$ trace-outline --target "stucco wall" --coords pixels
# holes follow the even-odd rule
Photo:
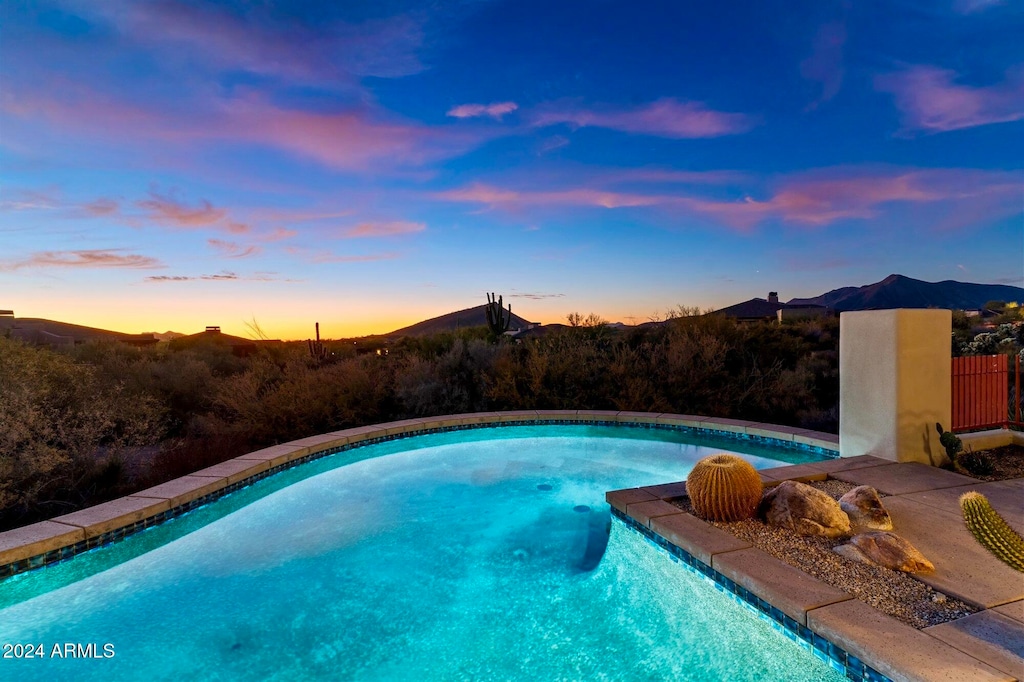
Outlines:
[[[951,367],[950,356],[951,312],[947,310],[920,310],[899,309],[842,313],[840,320],[840,455],[846,457],[868,454],[896,461],[916,461],[937,465],[946,457],[934,426],[937,422],[949,429],[951,414]]]

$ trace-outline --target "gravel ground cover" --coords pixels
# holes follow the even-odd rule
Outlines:
[[[916,628],[923,628],[966,616],[977,611],[974,607],[935,590],[905,573],[851,561],[835,553],[831,549],[844,541],[819,537],[799,536],[787,530],[770,526],[757,518],[733,523],[711,522],[715,526],[727,531],[786,563],[795,567]],[[809,484],[837,499],[855,485],[832,479]],[[672,503],[688,512],[693,512],[687,497],[673,499]]]

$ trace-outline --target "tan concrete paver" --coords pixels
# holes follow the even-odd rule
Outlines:
[[[537,418],[537,414],[536,410],[517,410],[515,411],[508,411],[498,412],[498,421],[504,422],[511,421],[521,421],[534,420]]]
[[[702,428],[710,418],[696,415],[691,415],[668,413],[657,416],[656,423],[675,426],[682,426],[694,428]]]
[[[859,485],[869,485],[881,492],[896,495],[979,483],[975,479],[952,472],[916,462],[901,462],[881,466],[832,472],[831,477]]]
[[[765,437],[786,441],[793,441],[795,435],[799,434],[803,435],[817,433],[810,430],[797,427],[793,427],[759,423],[755,423],[746,428],[746,434]]]
[[[1020,622],[991,610],[987,610],[953,621],[926,628],[925,632],[1009,675],[1019,678],[1024,677],[1024,623]]]
[[[410,432],[420,430],[425,428],[425,419],[410,419],[393,422],[386,424],[385,435],[398,435]]]
[[[992,610],[1018,621],[1024,623],[1024,600],[1019,600],[995,607]]]
[[[748,426],[755,427],[764,426],[758,422],[726,418],[710,418],[701,422],[700,428],[704,428],[727,432],[738,433],[745,433]]]
[[[273,446],[241,455],[237,459],[242,460],[246,459],[268,461],[271,468],[275,467],[306,455],[305,448],[289,445],[282,444]]]
[[[759,549],[751,548],[717,554],[712,557],[712,567],[801,623],[806,625],[806,611],[826,605],[850,599],[850,595],[815,578],[771,556]]]
[[[579,410],[577,413],[577,418],[584,421],[616,421],[616,418],[619,413],[618,411],[604,410]]]
[[[227,485],[225,477],[212,477],[189,475],[150,488],[133,494],[132,497],[168,499],[170,508],[184,504],[221,489]]]
[[[969,682],[998,681],[1012,682],[1013,678],[960,651],[940,640],[880,612],[864,603],[854,599],[811,610],[807,615],[808,627],[897,682]]]
[[[637,522],[645,526],[649,527],[651,519],[667,516],[674,514],[682,514],[683,510],[671,504],[660,499],[640,502],[627,505],[627,509],[626,513]]]
[[[257,460],[236,458],[228,460],[195,472],[193,476],[206,477],[221,477],[226,479],[226,485],[230,485],[262,472],[270,468],[270,462]]]
[[[577,418],[577,410],[537,410],[537,420],[573,420]]]
[[[1024,581],[1022,575],[997,559],[980,545],[966,528],[960,515],[946,512],[901,496],[886,497],[883,502],[892,519],[895,532],[907,539],[935,565],[935,572],[914,574],[916,578],[938,590],[981,608],[988,608],[1024,598]]]
[[[607,502],[614,508],[626,515],[628,505],[646,501],[651,501],[657,499],[654,495],[641,488],[633,488],[606,492],[605,497]]]
[[[750,544],[689,514],[684,513],[677,515],[658,517],[651,520],[650,527],[654,532],[709,566],[712,565],[712,557],[716,554],[748,548]]]
[[[630,411],[620,411],[617,415],[616,419],[620,422],[647,423],[656,423],[659,416],[662,416],[662,413],[650,413]]]
[[[807,462],[805,466],[829,473],[862,468],[892,464],[892,461],[869,455],[862,455],[853,457],[843,457],[815,462]]]
[[[44,521],[0,533],[0,565],[22,560],[70,545],[86,539],[84,530],[82,528],[52,521]]]
[[[839,451],[839,439],[838,435],[821,432],[811,432],[807,433],[794,434],[794,442],[821,448],[828,450]]]
[[[169,502],[164,499],[135,497],[124,497],[55,518],[52,521],[82,527],[85,531],[86,538],[94,537],[119,528],[130,525],[170,509]]]
[[[759,473],[769,477],[773,480],[780,481],[784,480],[813,481],[818,481],[825,480],[828,475],[824,472],[811,467],[805,464],[796,464],[794,465],[782,466],[759,470]]]
[[[643,487],[640,489],[650,493],[656,497],[662,499],[668,499],[685,496],[686,494],[686,481],[675,482]]]
[[[965,492],[976,491],[985,495],[994,508],[1019,532],[1024,533],[1024,478],[1005,481],[991,482],[977,482],[969,485],[925,491],[903,495],[902,497],[947,511],[951,513],[960,514],[959,497]]]

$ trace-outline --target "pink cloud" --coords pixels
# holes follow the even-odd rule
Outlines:
[[[919,170],[881,169],[825,169],[812,174],[806,173],[782,179],[777,190],[764,200],[757,200],[748,196],[744,200],[732,202],[691,197],[685,200],[685,205],[698,212],[709,214],[734,227],[746,229],[769,219],[777,219],[787,223],[819,227],[845,219],[872,219],[880,217],[887,206],[898,204],[942,206],[944,214],[952,210],[967,210],[975,221],[1003,215],[1012,210],[1016,181],[1006,174],[954,169]]]
[[[1024,70],[1020,69],[1010,73],[1006,81],[996,85],[977,87],[955,84],[956,72],[930,66],[920,65],[898,72],[875,77],[875,88],[881,91],[891,93],[901,114],[905,131],[941,132],[1024,119]]]
[[[349,237],[373,237],[392,236],[415,233],[424,231],[427,227],[424,223],[404,221],[392,221],[390,222],[367,222],[361,223],[345,232],[345,235]]]
[[[0,264],[0,270],[10,271],[28,268],[125,268],[150,269],[163,267],[162,263],[154,258],[137,254],[124,253],[119,249],[98,250],[45,251],[33,253],[28,259]]]
[[[832,98],[839,92],[844,76],[843,49],[846,39],[846,31],[844,22],[833,22],[821,25],[815,35],[811,55],[800,64],[800,71],[803,78],[821,84],[821,92],[818,98],[807,107],[813,109]]]
[[[447,112],[447,116],[458,118],[469,118],[487,116],[500,120],[505,115],[519,108],[515,102],[507,102],[493,103],[488,105],[478,104],[465,104],[454,107]]]
[[[740,200],[728,200],[686,192],[616,192],[584,187],[549,190],[514,190],[479,183],[435,194],[433,198],[445,201],[480,204],[509,211],[516,211],[531,207],[598,207],[612,209],[651,207],[669,211],[702,214],[739,230],[746,230],[769,220],[777,220],[787,224],[821,227],[846,219],[875,219],[894,206],[933,206],[942,209],[934,225],[935,229],[951,229],[969,225],[968,216],[975,222],[1013,214],[1018,201],[1020,180],[1011,174],[959,169],[832,168],[783,177],[761,199],[749,194]]]
[[[102,198],[85,204],[81,207],[90,215],[100,217],[118,213],[120,207],[118,202],[110,199]]]
[[[190,147],[197,149],[213,144],[230,145],[247,144],[273,148],[341,170],[384,172],[459,155],[500,133],[494,131],[432,127],[395,119],[365,105],[337,112],[318,112],[284,108],[268,101],[264,96],[250,93],[227,99],[215,99],[185,114],[166,107],[142,106],[90,90],[76,83],[63,87],[0,93],[0,111],[35,124],[42,122],[59,131],[75,134],[90,140],[102,139],[114,145],[134,145],[148,156],[154,155],[153,142],[177,153]]]
[[[231,258],[243,258],[259,254],[263,250],[257,245],[243,246],[238,243],[212,238],[207,240],[207,243],[217,251],[220,256]]]
[[[151,191],[149,199],[137,201],[136,205],[148,212],[149,219],[157,223],[178,227],[191,228],[209,226],[219,222],[227,214],[224,209],[214,208],[208,200],[200,200],[198,207],[193,208],[186,205],[178,199]]]
[[[715,137],[745,132],[755,126],[755,120],[746,114],[715,111],[698,102],[681,102],[667,97],[636,109],[597,111],[570,105],[550,105],[537,110],[532,119],[533,125],[540,127],[564,123],[579,127],[601,127],[629,133],[644,134],[678,139]]]
[[[298,81],[324,83],[336,88],[340,85],[353,85],[356,78],[364,76],[399,77],[421,72],[425,67],[416,55],[424,39],[422,21],[409,14],[354,23],[318,20],[315,26],[296,17],[289,21],[280,21],[257,6],[249,6],[241,14],[209,4],[191,4],[175,0],[141,3],[107,0],[102,3],[90,3],[82,10],[97,14],[116,26],[124,36],[159,54],[157,47],[162,48],[167,59],[180,59],[182,54],[195,55],[197,63],[226,70],[241,70]]]
[[[649,206],[676,200],[676,198],[653,195],[634,194],[586,188],[579,188],[548,191],[525,190],[521,191],[508,190],[478,183],[466,187],[437,193],[433,197],[445,201],[485,204],[491,206],[513,207],[518,206],[586,206],[608,208],[615,208]]]

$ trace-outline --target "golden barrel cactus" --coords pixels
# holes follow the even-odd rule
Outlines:
[[[724,453],[720,453],[700,459],[687,477],[687,493],[696,514],[702,518],[715,521],[737,521],[750,518],[755,514],[762,497],[762,481],[753,466],[739,456]]]

